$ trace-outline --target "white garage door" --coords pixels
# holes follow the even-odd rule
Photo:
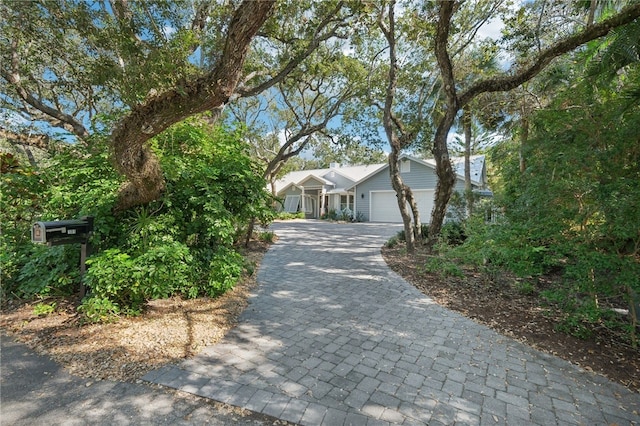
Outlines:
[[[395,192],[393,191],[372,191],[370,194],[371,203],[370,216],[370,221],[375,222],[381,222],[402,223],[402,218],[399,209]],[[412,190],[417,201],[418,208],[420,212],[422,222],[426,223],[430,221],[431,211],[433,210],[435,190]]]

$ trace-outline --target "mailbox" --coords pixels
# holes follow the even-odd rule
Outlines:
[[[91,232],[93,231],[93,217],[83,217],[82,219],[76,220],[51,221],[45,222],[37,222],[32,226],[31,233],[31,238],[32,242],[53,245],[77,243],[82,243],[86,244]]]

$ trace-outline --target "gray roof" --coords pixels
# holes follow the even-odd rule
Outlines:
[[[387,163],[379,164],[351,166],[340,166],[329,168],[308,170],[294,171],[289,173],[275,182],[276,192],[278,193],[290,185],[296,185],[304,181],[310,177],[313,177],[322,182],[327,182],[327,186],[334,186],[328,191],[335,192],[343,192],[345,189],[335,187],[335,183],[332,180],[331,172],[334,172],[351,181],[351,185],[346,186],[348,189],[359,183],[387,167]],[[486,184],[485,179],[485,155],[476,155],[470,157],[471,171],[471,180],[476,185],[482,187]],[[452,157],[451,160],[454,168],[457,174],[460,178],[464,178],[464,157]],[[428,165],[435,168],[435,159],[429,159],[423,160],[414,157],[403,155],[403,158],[408,158]]]
[[[470,157],[470,166],[471,182],[479,186],[483,186],[487,183],[484,182],[485,176],[485,155],[474,155]],[[451,157],[450,159],[457,175],[464,178],[464,157]],[[435,166],[435,159],[426,159],[425,162]]]

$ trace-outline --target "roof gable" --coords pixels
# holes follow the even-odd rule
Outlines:
[[[303,185],[309,179],[315,179],[318,186],[322,185],[335,186],[340,179],[336,179],[335,175],[342,177],[341,181],[347,180],[352,183],[356,182],[373,170],[383,167],[385,164],[376,164],[374,165],[346,166],[321,169],[305,170],[290,172],[275,182],[276,193],[279,193],[292,184],[299,185]],[[344,182],[343,184],[339,186],[344,186]]]
[[[298,182],[297,181],[297,185],[302,186],[314,186],[333,185],[333,182],[330,181],[319,176],[313,175],[314,174],[309,174],[309,175]]]
[[[356,182],[352,186],[346,189],[350,189],[358,185],[376,175],[384,170],[387,170],[389,166],[388,163],[379,165],[379,167]],[[399,157],[400,161],[406,160],[413,161],[433,169],[435,170],[435,166],[417,158],[404,154]]]

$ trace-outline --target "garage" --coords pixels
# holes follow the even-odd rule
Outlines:
[[[375,222],[381,222],[402,223],[402,218],[398,206],[395,191],[370,191],[370,221]],[[421,220],[424,224],[428,222],[433,208],[435,191],[433,190],[412,190],[417,201],[418,207],[421,216]]]

